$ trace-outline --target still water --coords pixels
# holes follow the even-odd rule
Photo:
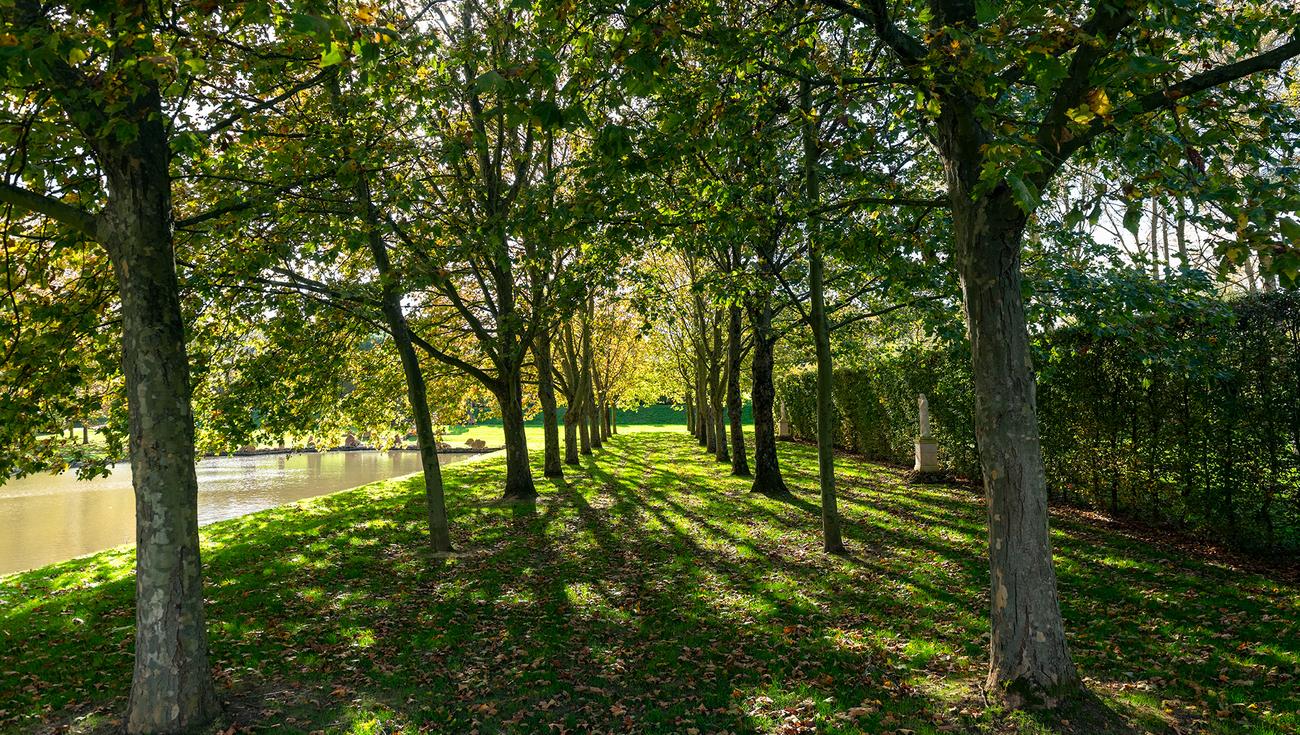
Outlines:
[[[134,500],[129,463],[118,463],[111,475],[86,482],[77,480],[74,473],[30,476],[5,482],[0,488],[0,574],[29,569],[134,541]],[[205,458],[197,464],[199,524],[207,524],[298,500],[420,471],[419,454],[414,451],[354,451],[237,457]],[[476,455],[443,453],[439,458],[444,466]]]

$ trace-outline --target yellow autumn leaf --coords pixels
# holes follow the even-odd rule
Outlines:
[[[88,54],[82,49],[78,47],[75,47],[70,50],[67,57],[70,64],[77,64],[88,58]]]
[[[373,23],[378,16],[377,7],[373,5],[366,4],[358,7],[353,14],[353,19],[360,23],[368,25]]]
[[[18,38],[14,35],[9,33],[0,34],[0,46],[4,46],[9,47],[18,45]]]
[[[1090,122],[1095,115],[1089,105],[1085,103],[1077,107],[1071,108],[1067,111],[1067,115],[1075,122],[1081,124],[1086,124]]]
[[[1096,115],[1103,116],[1107,114],[1112,108],[1111,102],[1107,94],[1104,89],[1096,89],[1091,92],[1088,97],[1089,106]]]

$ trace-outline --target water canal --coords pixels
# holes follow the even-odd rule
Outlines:
[[[35,475],[7,481],[0,488],[0,574],[34,568],[134,541],[134,501],[129,463],[119,463],[109,476],[81,482],[71,472],[58,475]],[[417,451],[339,451],[333,452],[206,458],[197,464],[200,524],[207,524],[288,503],[420,471]],[[440,454],[443,465],[482,455],[462,454]]]

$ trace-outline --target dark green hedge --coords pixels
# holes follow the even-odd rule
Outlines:
[[[1120,330],[1061,329],[1035,342],[1040,424],[1049,488],[1053,498],[1199,532],[1208,537],[1255,550],[1300,551],[1300,297],[1273,293],[1237,300],[1213,309],[1196,303]],[[836,372],[837,444],[879,459],[910,463],[916,426],[916,394],[924,392],[930,397],[932,427],[947,469],[970,478],[980,477],[973,430],[969,361],[965,345],[912,346]],[[798,437],[813,437],[814,373],[802,369],[778,379],[778,395],[785,400]]]
[[[877,357],[866,363],[834,370],[835,445],[873,458],[891,462],[911,462],[918,424],[917,394],[924,393],[929,397],[932,435],[940,445],[941,459],[947,468],[963,476],[979,476],[972,419],[973,408],[969,369],[962,345],[949,348],[911,346],[899,352]],[[815,439],[815,370],[810,366],[788,372],[776,379],[778,398],[785,402],[796,438]]]

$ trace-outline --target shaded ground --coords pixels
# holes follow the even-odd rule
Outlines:
[[[795,497],[788,503],[752,495],[682,433],[639,433],[617,437],[564,483],[546,483],[536,506],[494,502],[505,471],[499,459],[447,469],[455,542],[464,554],[437,561],[424,551],[419,480],[385,482],[204,528],[213,661],[234,732],[732,733],[1161,732],[1284,733],[1300,730],[1300,594],[1295,586],[1211,563],[1170,558],[1175,554],[1105,530],[1075,514],[1056,518],[1054,543],[1071,646],[1096,698],[1052,722],[987,709],[977,689],[985,667],[986,608],[983,510],[979,496],[944,486],[903,486],[897,470],[841,460],[841,503],[850,558],[828,557],[819,551],[814,454],[807,446],[781,445]],[[131,665],[131,553],[122,549],[0,579],[0,731],[107,731],[123,706]]]

